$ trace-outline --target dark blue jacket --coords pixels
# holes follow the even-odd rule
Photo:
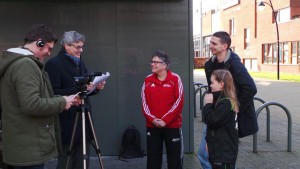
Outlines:
[[[83,75],[88,72],[82,60],[78,66],[77,66],[74,61],[65,54],[66,53],[64,49],[62,49],[57,56],[52,58],[47,62],[45,66],[45,70],[49,75],[52,87],[55,95],[59,95],[66,96],[75,94],[83,90],[79,89],[75,82],[74,77],[79,77]],[[72,106],[68,111],[64,111],[59,115],[60,121],[62,141],[63,144],[70,144],[75,119],[77,112],[81,112],[80,107]],[[82,119],[80,113],[78,120],[75,137],[74,138],[75,143],[82,143]],[[86,131],[88,138],[91,136],[90,124],[86,122]],[[85,99],[85,104],[90,112],[91,109],[90,102],[88,96]]]
[[[240,59],[238,55],[230,50],[228,50],[227,55],[221,68],[226,69],[230,71],[233,77],[235,85],[237,91],[237,95],[239,103],[238,124],[239,124],[238,129],[240,138],[256,133],[258,130],[258,126],[253,99],[257,92],[257,89],[253,79],[249,74],[247,70],[243,64],[242,64]],[[212,72],[215,68],[214,67],[214,62],[217,62],[216,56],[212,56],[206,63],[205,66],[205,70],[208,86],[211,84],[210,79]]]

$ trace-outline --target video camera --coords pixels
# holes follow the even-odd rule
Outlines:
[[[74,77],[74,80],[77,87],[80,91],[81,93],[79,94],[83,95],[86,95],[88,93],[87,89],[87,85],[92,81],[93,77],[97,76],[101,76],[103,74],[100,72],[93,72],[91,73],[87,73],[82,76],[76,77]]]

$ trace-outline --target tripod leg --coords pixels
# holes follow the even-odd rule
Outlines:
[[[75,122],[73,128],[71,140],[68,152],[67,153],[68,156],[66,165],[66,169],[68,169],[69,164],[70,160],[71,151],[73,146],[75,134],[77,126],[78,117],[78,113],[77,113],[75,118]]]
[[[87,112],[88,118],[89,118],[90,126],[92,131],[93,137],[95,144],[96,148],[95,150],[98,156],[101,169],[104,169],[103,164],[100,153],[100,150],[97,139],[95,132],[95,131],[92,119],[90,113],[91,112]]]
[[[83,148],[83,169],[86,169],[87,167],[87,162],[86,147],[86,130],[85,125],[86,125],[85,121],[86,123],[85,116],[85,109],[86,108],[82,107],[82,132]]]

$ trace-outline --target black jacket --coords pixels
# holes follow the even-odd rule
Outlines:
[[[228,50],[226,58],[224,61],[223,65],[219,66],[218,68],[226,69],[230,71],[233,77],[235,85],[237,91],[237,95],[239,103],[239,111],[238,115],[239,127],[239,137],[241,138],[255,133],[258,131],[258,127],[257,118],[255,113],[255,109],[254,105],[253,98],[257,92],[257,89],[253,79],[249,74],[247,70],[243,64],[242,64],[240,59],[238,55],[230,50]],[[213,70],[215,70],[215,62],[217,62],[216,56],[214,56],[208,60],[205,65],[205,69],[208,86],[211,84],[210,79]]]
[[[74,77],[81,77],[88,72],[82,60],[78,66],[77,66],[74,61],[65,54],[66,53],[64,49],[61,49],[57,56],[53,57],[46,63],[45,68],[49,76],[53,90],[55,95],[61,95],[66,96],[75,94],[83,90],[79,88],[79,86],[75,82]],[[59,114],[61,131],[62,141],[63,144],[68,144],[70,143],[76,115],[76,112],[81,112],[81,108],[73,106],[67,111],[63,111],[60,115]],[[80,113],[78,120],[76,129],[76,133],[74,139],[75,143],[82,143],[82,119]],[[86,122],[86,134],[89,138],[91,135],[90,124]],[[91,109],[90,102],[88,96],[85,99],[85,104],[90,112]]]
[[[224,96],[218,97],[218,95],[214,95],[214,100],[218,100],[213,103],[206,104],[203,109],[204,121],[207,125],[207,131],[206,138],[208,149],[210,162],[215,163],[235,163],[237,158],[238,152],[238,132],[236,124],[236,118],[237,114],[233,111],[230,100]]]

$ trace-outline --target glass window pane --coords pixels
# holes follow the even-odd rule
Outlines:
[[[296,46],[297,48],[297,43],[296,42],[292,42],[292,55],[295,56],[297,55],[297,51],[296,48],[297,50]]]
[[[297,52],[298,58],[298,63],[300,63],[300,41],[298,41],[297,44],[298,54]]]
[[[270,63],[272,61],[272,57],[271,53],[272,53],[271,45],[269,44],[264,44],[263,47],[264,51],[263,58],[263,62],[266,63]]]
[[[277,44],[273,44],[273,56],[274,60],[273,58],[273,63],[276,63],[277,61]]]
[[[283,53],[284,57],[284,63],[288,63],[288,51],[284,51]]]
[[[264,44],[263,45],[263,52],[264,50],[263,57],[263,63],[266,63],[267,61],[267,56],[266,58],[267,54],[266,48],[267,50],[266,46],[268,45]]]
[[[299,57],[300,59],[300,42],[298,42],[297,49],[298,49],[298,53],[297,54]]]
[[[290,8],[283,8],[285,9],[280,9],[278,14],[280,15],[277,17],[280,23],[281,22],[286,22],[290,20]]]
[[[284,45],[284,50],[288,50],[288,43],[286,42],[282,45]]]

